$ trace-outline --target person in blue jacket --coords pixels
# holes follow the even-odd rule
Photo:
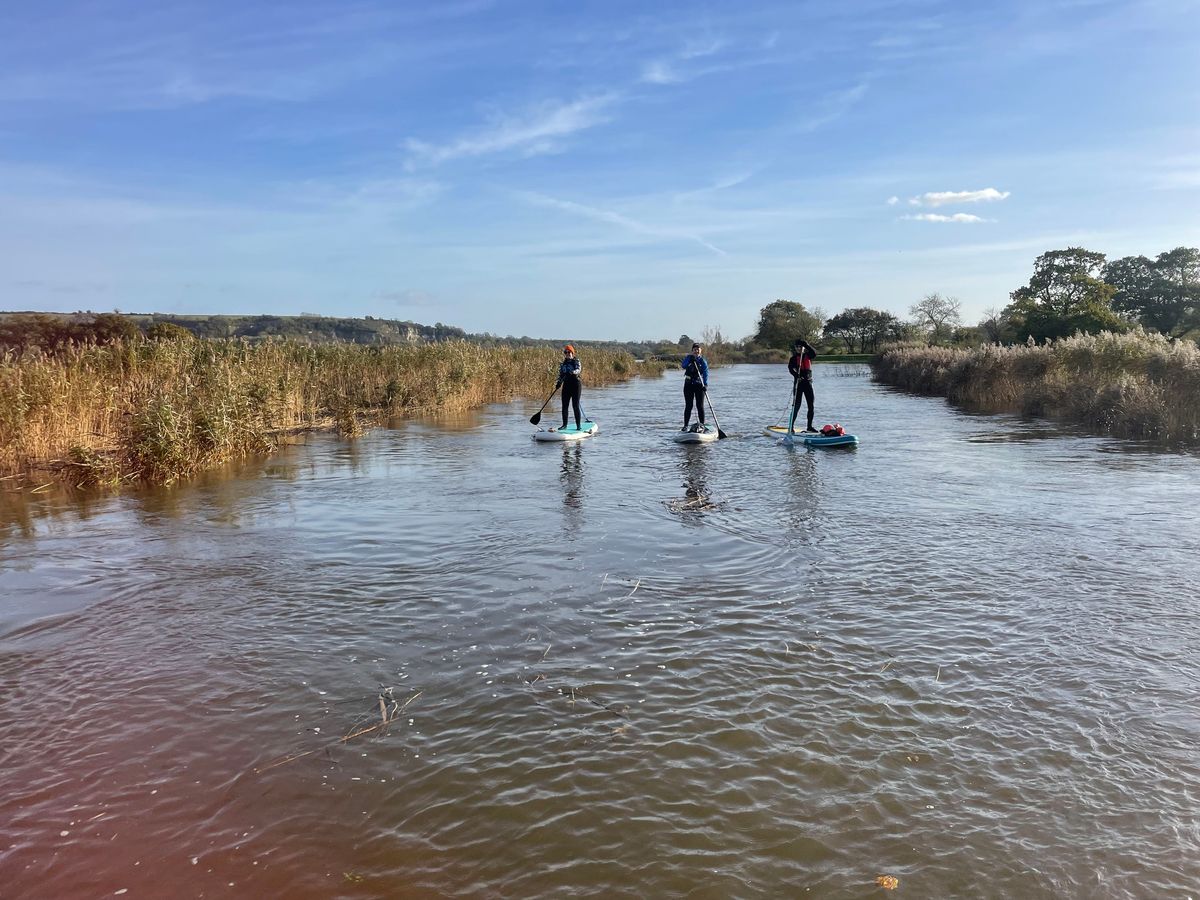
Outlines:
[[[570,404],[573,408],[576,430],[581,430],[581,362],[576,358],[574,349],[572,345],[568,344],[563,349],[563,361],[560,365],[555,388],[562,387],[562,428],[566,429],[568,421],[568,408]]]
[[[694,343],[689,354],[683,360],[681,366],[685,373],[684,388],[685,407],[683,431],[688,431],[694,403],[697,413],[698,425],[693,430],[702,432],[705,428],[705,397],[708,381],[708,365],[703,356],[702,346],[698,343]]]

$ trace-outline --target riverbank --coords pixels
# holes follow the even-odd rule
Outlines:
[[[904,348],[884,352],[871,363],[875,381],[915,392],[943,396],[952,402],[987,412],[1009,412],[1066,419],[1121,437],[1144,438],[1173,443],[1200,443],[1200,348],[1191,341],[1172,341],[1161,335],[1137,331],[1123,334],[1080,335],[1042,344],[1009,346],[987,345],[972,350],[938,347]]]
[[[521,396],[545,397],[553,386],[559,356],[544,348],[483,347],[459,341],[411,346],[312,345],[295,342],[248,343],[235,341],[144,341],[69,348],[53,355],[36,352],[0,357],[0,476],[15,477],[35,472],[76,484],[136,481],[171,482],[244,455],[273,451],[287,433],[328,428],[351,436],[384,419],[421,412],[462,410]],[[628,352],[591,350],[584,359],[586,385],[596,387],[662,370],[658,363],[637,363]]]

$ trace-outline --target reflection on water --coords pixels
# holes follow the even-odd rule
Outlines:
[[[566,535],[571,538],[577,537],[585,514],[583,490],[584,456],[582,441],[568,442],[563,443],[562,450],[561,480],[563,491],[563,498]]]
[[[967,416],[939,401],[882,390],[852,367],[817,370],[818,408],[860,435],[858,452],[785,447],[757,434],[784,406],[779,366],[714,369],[711,388],[730,438],[703,446],[673,444],[679,379],[670,376],[588,393],[588,411],[605,429],[596,439],[556,447],[528,441],[529,403],[408,422],[346,442],[328,434],[179,486],[106,495],[67,491],[0,498],[0,896],[521,896],[868,897],[887,873],[912,897],[1186,896],[1200,879],[1200,841],[1192,825],[1200,778],[1195,573],[1199,460],[1006,417]]]
[[[565,442],[562,451],[562,474],[561,478],[564,489],[564,503],[569,507],[579,509],[582,505],[583,465],[583,450],[581,442]]]
[[[695,526],[703,521],[703,513],[721,508],[721,503],[712,497],[707,481],[707,454],[711,452],[712,444],[679,444],[680,460],[680,468],[684,493],[683,498],[671,498],[666,505],[673,512],[679,515],[685,525]]]

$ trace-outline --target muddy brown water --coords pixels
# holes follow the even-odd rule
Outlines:
[[[839,420],[862,439],[855,451],[786,448],[759,434],[787,401],[782,366],[715,369],[711,393],[728,440],[687,447],[668,441],[682,402],[676,375],[584,393],[585,408],[603,432],[580,445],[530,442],[531,402],[495,406],[464,417],[403,422],[350,442],[327,435],[184,485],[108,496],[5,495],[0,512],[0,897],[683,897],[883,897],[876,876],[898,877],[897,897],[1200,897],[1199,458],[1010,417],[978,416],[872,384],[861,366],[817,369],[818,421]],[[390,688],[389,725],[345,742],[340,737],[380,722],[379,691]]]

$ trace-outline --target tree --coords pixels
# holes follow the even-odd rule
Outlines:
[[[165,321],[156,321],[147,328],[147,338],[154,341],[189,341],[194,339],[192,332],[180,325]]]
[[[1040,340],[1064,337],[1078,332],[1093,333],[1105,330],[1119,332],[1127,330],[1127,325],[1114,311],[1111,304],[1116,290],[1097,276],[1105,261],[1105,254],[1075,247],[1043,253],[1034,261],[1034,273],[1028,284],[1010,293],[1012,301],[1003,314],[1012,322],[1018,340],[1033,339]]]
[[[783,300],[776,300],[761,309],[758,325],[753,340],[763,346],[789,350],[794,340],[801,338],[810,342],[815,341],[822,329],[824,322],[824,313],[818,309],[808,310],[800,303]]]
[[[897,335],[902,324],[894,314],[864,307],[847,309],[829,319],[824,325],[824,335],[828,338],[839,339],[845,342],[848,353],[877,351],[880,343]]]
[[[81,338],[80,331],[76,324],[63,317],[44,314],[19,314],[0,316],[0,349],[9,348],[21,351],[36,347],[46,351],[50,351],[64,347]]]
[[[96,314],[90,323],[82,325],[81,329],[85,337],[99,344],[111,343],[120,340],[131,340],[139,335],[139,329],[135,322],[126,316],[115,311],[111,313]]]
[[[961,324],[960,314],[961,301],[951,297],[943,297],[937,293],[931,293],[910,307],[910,313],[920,326],[928,328],[930,332],[930,344],[940,343],[943,332],[948,339],[955,327]]]
[[[987,343],[1001,343],[1005,337],[1006,323],[1002,311],[996,307],[992,306],[984,310],[983,317],[977,325]]]
[[[1117,289],[1113,300],[1113,308],[1137,319],[1142,324],[1172,336],[1181,336],[1200,324],[1200,248],[1177,247],[1173,250],[1159,254],[1155,261],[1143,256],[1131,256],[1112,261],[1103,267],[1103,280]]]

